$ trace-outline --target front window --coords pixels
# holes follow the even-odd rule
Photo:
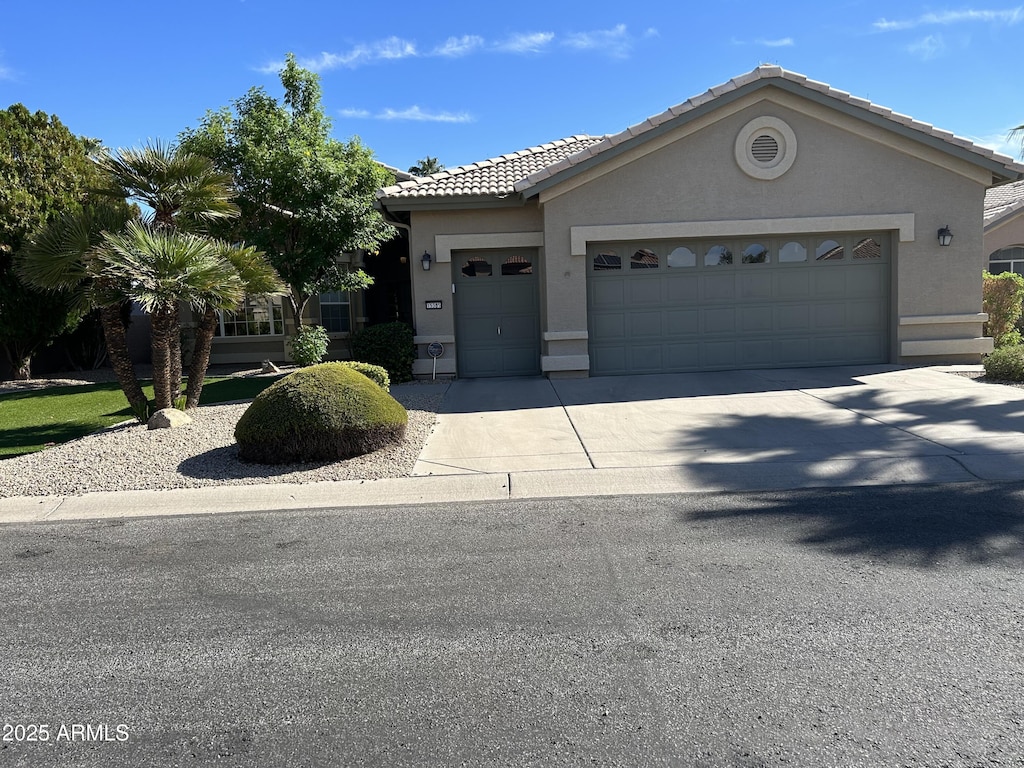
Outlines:
[[[320,293],[321,324],[329,333],[341,333],[350,331],[350,315],[349,311],[350,301],[349,292],[339,291]]]
[[[220,311],[217,336],[223,337],[270,336],[283,334],[283,319],[281,299],[277,297],[273,298],[261,297],[246,297],[236,311]]]
[[[990,254],[988,271],[993,274],[999,274],[1005,272],[1014,272],[1018,274],[1024,274],[1024,246],[1013,246],[995,251]]]

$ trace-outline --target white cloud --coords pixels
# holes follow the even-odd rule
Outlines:
[[[374,114],[367,110],[351,108],[339,110],[339,114],[345,118],[368,119],[392,121],[396,120],[405,121],[455,123],[466,123],[473,122],[474,118],[469,113],[435,112],[427,111],[417,105],[402,109],[386,108]]]
[[[941,35],[928,35],[926,37],[907,46],[908,51],[926,61],[936,58],[945,51],[946,47],[945,41]]]
[[[476,35],[464,35],[460,37],[449,37],[444,43],[433,50],[432,55],[448,57],[458,57],[463,56],[475,50],[482,48],[485,44],[484,38]]]
[[[791,47],[795,45],[795,40],[791,37],[787,37],[783,38],[769,40],[767,39],[760,39],[755,42],[760,45],[770,47]]]
[[[596,50],[617,57],[624,57],[628,54],[632,41],[624,24],[620,24],[609,30],[601,30],[586,32],[568,34],[562,43],[566,46],[578,50]]]
[[[1024,21],[1024,5],[1012,9],[994,10],[968,9],[957,11],[948,11],[927,13],[913,19],[897,20],[890,20],[883,18],[877,21],[873,25],[878,31],[899,31],[927,25],[946,25],[964,22],[979,22],[1009,25],[1013,25]]]
[[[0,65],[0,80],[14,80],[14,74],[12,70],[4,66]]]
[[[981,136],[971,136],[965,137],[973,142],[981,146],[1014,158],[1018,158],[1022,156],[1022,137],[1011,138],[1010,135],[1012,128],[1008,128],[1003,131]]]
[[[469,34],[448,37],[444,42],[421,52],[415,42],[394,36],[373,42],[357,44],[342,52],[322,52],[316,56],[297,59],[302,67],[318,73],[341,68],[352,69],[377,62],[422,57],[437,57],[456,58],[483,51],[517,54],[539,54],[548,51],[556,42],[567,48],[579,51],[598,51],[617,58],[627,57],[635,39],[622,23],[610,29],[572,33],[560,38],[553,32],[514,33],[501,40],[488,40],[479,35]],[[277,74],[284,66],[284,61],[276,60],[257,67],[257,71],[266,74]],[[651,26],[643,34],[644,38],[658,37],[659,31]]]
[[[549,46],[555,37],[554,33],[546,32],[524,33],[512,35],[494,46],[495,50],[514,53],[539,53]]]

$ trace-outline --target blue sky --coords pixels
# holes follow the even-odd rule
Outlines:
[[[777,64],[1017,157],[1020,146],[1004,142],[1007,129],[1024,122],[1024,81],[1020,54],[1024,25],[1024,5],[856,1],[816,2],[576,2],[521,3],[396,1],[384,3],[305,0],[183,0],[162,4],[108,0],[85,6],[75,0],[4,0],[0,36],[0,109],[14,103],[56,114],[75,133],[96,137],[110,147],[137,146],[149,139],[172,139],[184,128],[196,125],[206,110],[226,105],[256,85],[279,97],[282,91],[276,72],[287,51],[321,75],[325,106],[339,140],[358,135],[383,162],[405,169],[427,154],[452,167],[579,133],[612,134],[763,63]]]

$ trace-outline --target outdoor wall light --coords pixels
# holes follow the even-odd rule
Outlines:
[[[431,267],[432,257],[427,251],[425,251],[421,258],[422,267],[425,271],[429,271]]]
[[[953,234],[947,225],[937,231],[937,235],[940,246],[946,247],[950,245],[953,238]]]

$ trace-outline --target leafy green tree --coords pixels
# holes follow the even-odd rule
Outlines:
[[[210,229],[226,241],[246,241],[263,251],[289,287],[289,304],[297,325],[302,325],[302,312],[312,295],[335,290],[351,291],[370,286],[372,279],[361,270],[353,270],[339,263],[339,255],[359,249],[375,250],[396,233],[374,206],[376,190],[394,181],[390,173],[373,159],[373,153],[355,137],[345,143],[331,138],[331,123],[323,111],[318,75],[298,66],[291,53],[280,76],[285,93],[281,102],[255,87],[230,107],[207,113],[197,129],[186,129],[179,138],[181,147],[212,159],[217,168],[233,176],[241,216],[236,220],[215,222]]]
[[[0,112],[0,346],[18,379],[31,378],[31,358],[59,335],[76,327],[82,315],[73,305],[68,294],[34,291],[19,279],[13,268],[15,257],[32,231],[66,212],[80,209],[98,176],[87,152],[96,142],[74,136],[57,118],[40,111],[31,113],[20,103]]]
[[[408,172],[417,176],[426,176],[443,171],[445,167],[436,157],[426,156],[408,169]]]

